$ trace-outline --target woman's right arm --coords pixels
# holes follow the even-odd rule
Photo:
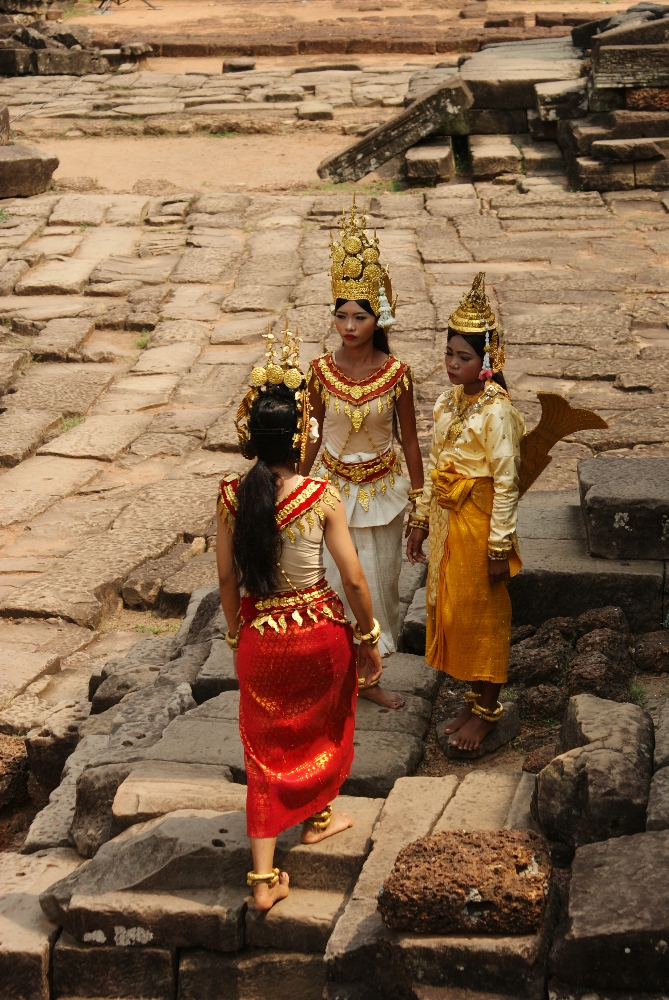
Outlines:
[[[300,474],[307,477],[310,473],[319,450],[321,444],[325,414],[325,406],[320,394],[316,388],[312,376],[309,385],[309,393],[311,408],[311,416],[315,418],[318,422],[319,434],[317,441],[308,440],[306,448],[304,461],[300,463]]]
[[[345,509],[340,499],[336,498],[334,502],[334,510],[327,508],[325,514],[324,540],[339,571],[346,597],[356,619],[361,633],[366,634],[372,630],[374,623],[371,598],[367,582],[349,532]],[[382,666],[378,646],[362,642],[359,649],[359,665],[366,684],[374,681],[381,676]]]
[[[219,511],[217,519],[216,553],[219,582],[219,589],[221,604],[231,636],[236,636],[238,629],[238,617],[240,606],[240,591],[233,563],[232,544],[232,534],[228,524],[224,522]]]

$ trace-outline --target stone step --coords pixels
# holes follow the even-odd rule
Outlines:
[[[271,949],[247,952],[233,956],[209,951],[184,949],[179,955],[177,1000],[208,1000],[213,997],[240,1000],[259,1000],[270,997],[274,1000],[321,1000],[325,983],[325,968],[321,954],[305,954]]]
[[[477,829],[498,830],[507,827],[507,821],[523,772],[510,772],[481,770],[472,772],[465,777],[434,827],[432,832],[436,833],[447,830],[473,830]]]
[[[303,953],[323,953],[336,922],[343,911],[348,898],[345,893],[320,890],[305,890],[291,887],[288,897],[277,904],[266,914],[249,907],[246,912],[246,941],[249,946],[261,948],[275,948]]]
[[[119,947],[115,944],[81,943],[64,931],[53,948],[52,963],[52,997],[57,1000],[73,997],[97,998],[104,983],[105,993],[113,989],[115,999],[122,1000],[173,1000],[176,988],[173,953],[169,949],[150,946],[138,947]]]

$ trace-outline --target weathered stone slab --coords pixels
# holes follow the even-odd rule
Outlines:
[[[449,118],[473,106],[473,98],[460,76],[454,75],[448,83],[442,84],[420,98],[398,115],[366,136],[343,152],[327,158],[319,165],[318,172],[321,178],[338,182],[359,179],[433,132],[439,126],[447,123]]]
[[[612,45],[600,45],[593,52],[593,67],[594,81],[596,89],[622,87],[669,87],[669,71],[667,67],[669,48],[668,44]]]
[[[588,547],[591,553],[606,558],[629,559],[669,559],[669,540],[666,536],[666,525],[669,514],[669,459],[657,458],[635,458],[630,466],[627,460],[606,458],[597,460],[587,459],[578,465],[581,505],[588,538]]]
[[[16,295],[75,295],[81,293],[87,284],[95,265],[94,261],[76,258],[68,261],[54,260],[48,261],[27,273],[16,285],[14,290]]]
[[[151,761],[135,765],[132,771],[119,787],[114,798],[112,809],[116,823],[121,829],[162,816],[177,809],[214,809],[221,812],[244,810],[246,801],[246,786],[232,783],[232,776],[228,768],[206,764],[182,764],[159,761]]]
[[[118,458],[147,427],[150,422],[150,416],[143,414],[117,414],[113,416],[88,416],[85,421],[53,439],[38,450],[38,454],[49,454],[65,456],[73,458],[88,458],[111,462]]]
[[[162,588],[162,600],[166,607],[178,613],[184,612],[192,592],[198,588],[216,582],[218,578],[216,562],[216,555],[214,551],[207,551],[193,557],[180,569],[166,580]]]
[[[5,707],[11,699],[22,693],[33,682],[44,675],[56,673],[60,668],[61,657],[57,654],[45,652],[31,652],[0,649],[0,707]]]
[[[552,122],[564,119],[573,120],[586,115],[588,111],[588,105],[585,79],[542,83],[535,84],[536,103],[540,120],[544,122]]]
[[[185,342],[162,347],[153,347],[143,352],[132,370],[136,373],[157,374],[182,374],[189,370],[197,358],[200,352],[200,347],[196,344]]]
[[[95,754],[104,748],[107,743],[107,737],[90,735],[83,738],[66,761],[61,782],[50,794],[48,804],[37,814],[30,827],[22,849],[23,854],[31,854],[46,849],[70,847],[69,831],[74,816],[76,799],[76,787],[79,776]]]
[[[0,198],[18,197],[26,197],[40,194],[48,189],[54,172],[59,165],[59,158],[40,149],[19,144],[0,145]]]
[[[556,749],[557,756],[538,774],[535,798],[532,804],[532,814],[548,837],[576,847],[594,841],[631,834],[644,829],[652,766],[653,726],[650,716],[636,705],[619,705],[584,693],[570,699]]]
[[[356,711],[356,731],[363,732],[408,733],[422,740],[427,733],[430,723],[432,704],[428,701],[406,693],[404,707],[397,711],[389,712],[378,705],[366,699],[359,699]]]
[[[133,936],[121,935],[118,944],[101,945],[93,938],[91,943],[81,943],[64,931],[54,946],[52,962],[53,974],[53,988],[56,996],[63,998],[83,997],[98,998],[102,984],[108,993],[113,990],[117,997],[135,1000],[172,1000],[176,987],[172,951],[168,948],[150,947],[119,947],[136,943]]]
[[[458,759],[475,759],[500,748],[519,736],[521,729],[520,715],[517,706],[512,702],[503,702],[504,714],[493,730],[485,736],[479,747],[475,750],[461,750],[451,744],[452,736],[444,732],[451,719],[439,724],[436,728],[437,738],[443,750],[449,758]]]
[[[223,723],[209,719],[189,718],[176,719],[169,725],[158,742],[147,750],[146,757],[151,760],[173,761],[179,763],[211,764],[230,768],[235,781],[245,781],[245,773],[243,747],[240,738],[238,724],[233,722]]]
[[[162,586],[165,580],[180,568],[193,554],[193,547],[187,543],[178,543],[167,555],[155,560],[150,560],[138,567],[124,582],[121,593],[125,604],[133,608],[153,608],[157,607]],[[134,453],[143,453],[138,449],[133,449]]]
[[[235,674],[232,652],[224,639],[214,639],[211,644],[211,649],[207,659],[200,669],[192,684],[193,696],[199,704],[213,700],[223,692],[238,689],[238,681]]]
[[[386,797],[397,778],[404,777],[414,772],[422,757],[424,748],[421,740],[408,733],[391,733],[356,731],[354,740],[355,756],[351,772],[343,787],[345,794],[378,797]]]
[[[596,140],[592,143],[591,150],[592,154],[599,158],[607,158],[624,161],[653,160],[663,158],[669,144],[669,139],[658,139],[641,138],[637,139],[618,139]]]
[[[17,410],[0,414],[0,466],[15,466],[32,454],[42,442],[45,436],[57,428],[60,423],[60,415],[51,411],[37,410]]]
[[[75,353],[83,341],[94,329],[94,320],[69,318],[50,320],[38,336],[31,342],[30,349],[33,356],[39,360],[48,360],[63,361]]]
[[[4,1000],[49,1000],[50,994],[49,977],[50,951],[59,929],[42,913],[37,896],[54,881],[65,876],[78,866],[80,860],[73,850],[57,850],[42,853],[31,858],[8,852],[0,853],[0,997]]]
[[[103,398],[96,403],[95,414],[102,414],[129,413],[154,408],[169,403],[179,383],[179,377],[175,375],[133,375],[119,380],[107,390]]]
[[[202,322],[184,320],[179,322],[171,320],[161,320],[154,329],[150,343],[152,347],[164,347],[175,343],[188,342],[199,344],[208,343],[210,326]]]
[[[246,940],[251,947],[264,948],[278,948],[284,951],[294,951],[302,953],[323,953],[330,935],[343,908],[345,897],[344,893],[293,888],[280,907],[275,907],[266,914],[249,907],[246,913]]]
[[[665,990],[669,971],[669,951],[658,943],[667,939],[669,910],[666,880],[657,878],[657,872],[665,866],[669,857],[669,831],[654,831],[621,837],[581,847],[574,858],[570,888],[567,929],[556,939],[551,956],[552,971],[561,981],[599,989],[636,990],[641,986],[648,992]]]
[[[139,493],[114,523],[114,528],[129,528],[136,525],[149,532],[157,523],[166,528],[172,528],[193,538],[206,536],[207,528],[215,513],[215,498],[212,494],[210,482],[199,480],[196,476],[186,479],[165,481],[148,486]]]
[[[662,768],[655,773],[651,782],[646,819],[646,830],[669,830],[669,770]]]
[[[580,51],[572,46],[571,40],[559,38],[500,44],[475,53],[462,65],[461,76],[472,93],[475,108],[516,109],[526,109],[535,107],[535,84],[558,80],[578,80],[581,74],[582,58]]]
[[[200,1000],[204,997],[220,995],[221,983],[228,984],[230,995],[245,1000],[258,1000],[266,995],[267,983],[272,983],[272,1000],[309,1000],[321,997],[325,983],[325,971],[321,955],[275,950],[265,950],[258,952],[245,952],[238,956],[228,956],[210,951],[186,949],[180,952],[177,1000]]]
[[[23,409],[42,410],[61,413],[67,416],[85,415],[91,405],[110,383],[119,370],[117,366],[89,364],[74,365],[62,364],[32,365],[25,372],[14,392],[6,401],[9,410]]]
[[[521,778],[521,773],[514,771],[473,771],[466,776],[436,822],[432,832],[437,833],[449,830],[499,830],[504,828]]]
[[[475,136],[469,138],[470,152],[474,179],[481,180],[490,179],[502,173],[517,173],[521,172],[522,155],[518,145],[513,142],[510,136]]]
[[[455,175],[455,166],[451,142],[447,136],[438,140],[417,145],[412,147],[405,152],[405,159],[407,175],[412,180],[423,180],[448,181],[453,179]]]
[[[385,880],[379,899],[379,908],[386,927],[423,934],[531,934],[539,930],[543,922],[552,871],[546,844],[535,832],[524,831],[476,832],[454,831],[439,833],[416,840],[400,851],[391,873]]]

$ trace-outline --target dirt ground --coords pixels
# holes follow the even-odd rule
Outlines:
[[[60,165],[53,178],[57,181],[65,177],[85,176],[95,178],[102,187],[114,192],[130,191],[139,179],[165,179],[185,190],[287,190],[309,186],[322,186],[316,172],[319,162],[326,156],[342,148],[347,142],[340,134],[305,133],[286,136],[253,135],[162,137],[128,137],[53,139],[44,140],[40,145],[60,158]]]

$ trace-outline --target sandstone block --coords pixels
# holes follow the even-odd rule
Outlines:
[[[535,86],[540,83],[558,80],[578,80],[581,75],[582,58],[578,50],[573,47],[569,39],[558,38],[527,43],[512,42],[486,48],[472,55],[462,66],[462,75],[474,98],[474,108],[526,109],[535,107]]]
[[[426,618],[425,587],[416,590],[413,599],[405,616],[402,631],[402,643],[409,652],[423,656],[425,652]]]
[[[354,740],[355,755],[351,772],[342,789],[348,794],[378,797],[386,797],[397,778],[413,774],[422,757],[424,751],[422,740],[407,733],[389,733],[356,731]]]
[[[195,679],[192,683],[193,696],[199,704],[215,698],[223,692],[237,689],[239,685],[234,670],[232,652],[223,639],[213,639],[211,645],[209,656],[200,669]]]
[[[573,120],[587,115],[588,105],[585,79],[542,83],[535,84],[536,103],[540,119],[547,122],[563,119]]]
[[[228,768],[204,764],[184,764],[151,761],[137,764],[119,787],[114,798],[112,809],[116,823],[121,829],[159,817],[180,808],[199,810],[209,808],[222,812],[245,810],[246,786],[232,783],[232,776]]]
[[[95,692],[91,701],[91,708],[92,714],[99,714],[105,712],[112,707],[119,704],[126,695],[146,687],[152,687],[160,670],[160,666],[148,664],[136,667],[129,667],[118,670],[106,677]]]
[[[582,510],[588,538],[588,547],[591,553],[605,558],[636,559],[666,559],[669,554],[669,541],[663,537],[663,526],[669,513],[667,498],[667,479],[669,475],[669,459],[635,459],[633,468],[621,465],[622,460],[608,458],[604,460],[584,460],[578,467]]]
[[[113,416],[101,415],[89,416],[81,423],[53,439],[38,450],[38,454],[52,454],[75,458],[90,458],[110,462],[115,461],[147,427],[151,419],[148,414],[117,414]]]
[[[29,685],[44,675],[57,673],[60,668],[61,657],[55,654],[39,652],[27,652],[14,650],[0,649],[0,708],[5,707],[11,699],[22,693]]]
[[[32,730],[28,733],[25,740],[31,774],[42,786],[52,789],[58,785],[66,762],[79,743],[78,726],[90,713],[90,708],[87,702],[79,701],[70,701],[58,706],[50,713],[42,726]]]
[[[667,55],[669,48],[666,44],[654,45],[650,44],[630,45],[599,45],[593,52],[593,66],[594,80],[596,88],[617,87],[669,87],[669,71],[667,67]]]
[[[48,434],[60,425],[60,415],[51,411],[37,410],[17,410],[13,412],[9,411],[0,414],[0,466],[15,466],[33,453]]]
[[[603,161],[587,156],[580,156],[568,162],[568,175],[571,185],[586,191],[621,191],[634,189],[635,184],[634,164],[611,161]],[[596,138],[604,137],[601,130],[597,130]]]
[[[666,881],[657,877],[657,870],[665,865],[669,847],[669,833],[665,830],[620,837],[581,847],[574,858],[569,898],[567,930],[556,939],[551,956],[553,973],[562,981],[598,989],[661,991],[665,989],[669,968],[669,953],[658,941],[668,939],[667,916],[669,912]]]
[[[114,378],[116,372],[111,366],[91,364],[87,365],[48,364],[29,367],[12,395],[8,411],[28,409],[61,413],[67,416],[83,415]]]
[[[551,867],[545,842],[535,833],[529,830],[493,832],[443,832],[417,840],[400,851],[391,874],[385,881],[379,899],[379,908],[386,926],[394,930],[407,930],[423,934],[485,933],[502,934],[530,934],[541,928],[551,879]]]
[[[239,446],[237,431],[235,426],[233,413],[228,411],[222,414],[219,418],[208,430],[204,448],[211,450],[216,450],[236,452]]]
[[[481,180],[489,179],[504,173],[520,173],[522,166],[522,155],[518,146],[507,136],[470,136],[469,145],[474,179]]]
[[[30,349],[33,356],[40,360],[49,360],[64,361],[79,348],[84,339],[92,332],[95,326],[94,320],[69,318],[50,320],[36,338],[31,342]]]
[[[56,925],[47,918],[39,907],[38,895],[54,881],[74,870],[81,861],[73,850],[44,851],[31,858],[8,852],[0,853],[0,999],[5,1000],[49,1000],[50,994],[49,978],[50,950],[58,932]]]
[[[405,698],[405,706],[400,710],[389,713],[380,706],[366,699],[360,699],[357,704],[356,715],[356,731],[363,732],[408,733],[420,739],[424,738],[429,728],[432,708],[431,702],[406,693]]]
[[[297,109],[297,115],[299,119],[306,120],[332,120],[334,116],[332,105],[325,101],[310,100],[303,101]]]
[[[200,587],[215,583],[218,579],[215,552],[209,551],[195,556],[191,559],[180,569],[166,580],[162,588],[162,601],[165,606],[178,613],[183,613],[192,592]]]
[[[638,138],[640,139],[618,139],[596,140],[592,143],[591,150],[593,155],[599,158],[606,158],[624,161],[657,160],[663,157],[663,140],[659,139]]]
[[[246,913],[246,932],[247,942],[251,947],[266,948],[278,948],[284,951],[292,951],[304,953],[323,953],[345,902],[345,894],[340,892],[292,889],[288,897],[278,906],[265,914],[250,906]]]
[[[137,373],[154,374],[182,374],[189,370],[197,358],[200,352],[200,347],[196,344],[186,342],[163,347],[151,348],[143,352],[132,370]]]
[[[531,812],[549,838],[577,847],[588,842],[626,835],[644,829],[652,763],[653,731],[651,718],[638,706],[617,704],[583,693],[570,699],[556,749],[558,755],[537,777],[536,794]]]
[[[268,950],[257,953],[245,952],[238,956],[229,956],[201,950],[184,950],[180,953],[177,1000],[200,1000],[204,997],[218,995],[223,1000],[222,983],[229,998],[237,997],[241,1000],[258,1000],[266,995],[267,983],[272,982],[272,995],[275,1000],[309,1000],[321,997],[325,983],[325,970],[321,955]]]
[[[450,830],[499,830],[505,827],[521,778],[520,772],[476,771],[468,774],[458,787],[456,793],[449,801],[434,827],[432,832],[437,833]]]
[[[15,286],[15,295],[75,295],[80,294],[88,283],[90,277],[94,267],[94,261],[76,258],[71,260],[51,260],[39,265],[35,269],[28,272]]]
[[[179,570],[188,559],[192,557],[192,546],[187,543],[178,543],[168,554],[158,559],[148,561],[139,566],[124,582],[121,592],[125,604],[132,608],[153,608],[157,607],[162,586],[165,580]]]
[[[59,164],[58,158],[38,148],[17,144],[0,145],[0,197],[26,197],[40,194],[48,189],[53,174]]]
[[[655,773],[651,782],[646,819],[646,830],[669,830],[669,770],[662,768]]]
[[[456,759],[473,759],[495,751],[520,735],[521,727],[519,711],[514,702],[503,702],[504,714],[493,730],[484,739],[479,747],[475,750],[461,750],[451,745],[451,736],[444,731],[449,722],[439,723],[436,728],[436,735],[442,749],[448,757]]]
[[[405,159],[407,176],[414,180],[450,181],[455,177],[455,166],[451,142],[447,136],[434,141],[428,141],[412,147],[405,152]]]
[[[378,167],[433,132],[435,128],[446,123],[449,118],[471,107],[473,101],[472,96],[460,77],[456,75],[450,81],[443,83],[416,100],[411,106],[340,154],[329,157],[320,164],[318,171],[320,178],[337,181],[356,180]]]
[[[666,187],[669,183],[669,163],[666,158],[667,151],[666,147],[662,147],[663,154],[665,154],[665,158],[660,160],[635,162],[634,166],[635,180],[635,186],[638,188],[651,187]],[[655,142],[659,147],[661,140]]]
[[[245,774],[243,749],[237,724],[233,722],[222,723],[207,719],[189,718],[177,718],[165,730],[159,742],[147,750],[147,759],[170,761],[177,763],[201,763],[229,767],[236,781],[243,781]]]
[[[55,995],[62,998],[85,997],[100,999],[100,993],[116,1000],[136,998],[140,997],[147,1000],[171,1000],[176,987],[172,953],[169,948],[150,947],[120,947],[95,943],[81,943],[64,931],[53,948],[53,987]]]

